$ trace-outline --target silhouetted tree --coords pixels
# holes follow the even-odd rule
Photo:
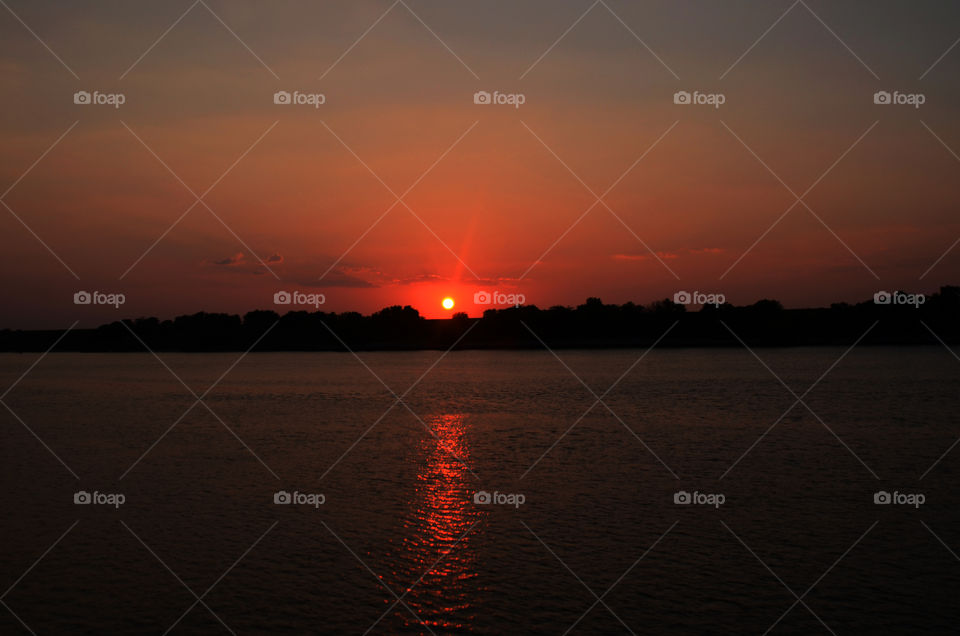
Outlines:
[[[687,312],[686,307],[665,298],[646,307],[629,302],[622,305],[607,305],[594,296],[575,308],[556,306],[544,311],[533,305],[486,310],[480,320],[459,311],[448,320],[426,320],[411,306],[390,306],[367,317],[355,312],[336,313],[291,311],[281,316],[272,310],[251,311],[243,316],[203,312],[162,321],[149,317],[113,322],[95,329],[63,331],[0,331],[0,351],[44,351],[62,335],[59,350],[94,351],[145,351],[144,345],[153,350],[199,351],[246,350],[255,344],[258,350],[343,350],[448,348],[457,342],[459,347],[511,348],[524,347],[577,347],[648,346],[669,330],[659,346],[740,346],[738,338],[753,346],[790,346],[816,344],[850,344],[869,331],[862,344],[894,344],[960,342],[960,286],[946,286],[917,304],[876,304],[872,298],[855,304],[835,303],[828,308],[787,310],[776,300],[764,299],[746,307],[705,305],[698,312]]]

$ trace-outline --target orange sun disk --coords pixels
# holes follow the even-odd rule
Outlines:
[[[453,308],[455,303],[453,299],[449,297],[447,297],[442,300],[442,305],[444,309],[449,310]]]

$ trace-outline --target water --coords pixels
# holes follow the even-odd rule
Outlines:
[[[363,354],[363,360],[382,382],[349,354],[250,354],[225,375],[240,354],[162,355],[164,362],[209,405],[208,409],[150,354],[50,354],[3,398],[18,418],[2,409],[3,532],[0,571],[2,633],[64,633],[262,633],[388,634],[440,633],[763,633],[773,625],[772,633],[955,633],[960,579],[959,447],[937,461],[960,436],[960,362],[942,348],[855,348],[804,397],[806,390],[845,353],[835,348],[759,350],[758,355],[809,407],[803,405],[746,349],[653,351],[631,369],[643,351],[559,351],[563,364],[547,352],[453,352],[434,365],[441,352]],[[38,356],[2,355],[0,387],[11,386]],[[125,495],[121,507],[73,504],[78,490]],[[922,506],[873,504],[879,490],[924,494]],[[323,505],[276,505],[275,491],[324,494]],[[476,505],[472,496],[479,490],[524,496],[522,505]],[[674,504],[680,490],[724,496],[721,506]]]

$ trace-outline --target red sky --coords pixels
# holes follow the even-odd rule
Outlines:
[[[324,310],[372,312],[390,304],[411,304],[430,317],[448,315],[439,305],[447,294],[472,316],[487,308],[472,303],[477,290],[519,293],[541,307],[578,304],[591,295],[609,302],[650,302],[684,290],[719,291],[737,305],[768,297],[794,307],[863,300],[879,289],[931,290],[960,281],[960,249],[946,251],[960,237],[958,91],[960,12],[948,6],[879,2],[870,13],[819,1],[791,7],[790,2],[608,2],[609,8],[585,2],[474,3],[409,2],[404,6],[366,0],[337,8],[280,2],[265,7],[243,2],[154,7],[148,11],[109,1],[54,11],[26,2],[9,2],[13,13],[0,11],[1,150],[0,225],[4,328],[90,326],[122,317],[271,308],[279,290],[325,294]],[[125,293],[121,309],[72,304],[77,290]],[[122,107],[73,104],[80,90],[124,94]],[[875,91],[924,95],[922,107],[874,104]],[[273,104],[279,90],[325,95],[322,106]],[[674,104],[677,90],[724,95],[723,106]],[[523,106],[473,103],[480,90],[524,95]]]

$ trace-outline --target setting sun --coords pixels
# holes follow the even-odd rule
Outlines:
[[[453,308],[455,303],[453,299],[449,297],[445,297],[442,302],[442,305],[444,309],[449,310]]]

